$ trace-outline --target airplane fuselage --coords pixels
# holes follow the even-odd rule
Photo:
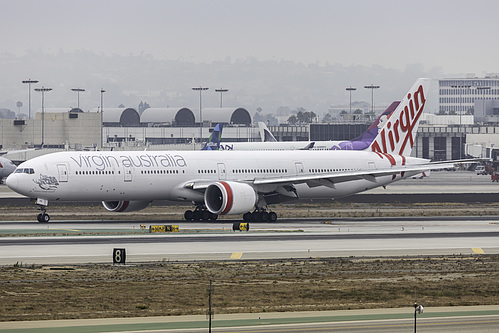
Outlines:
[[[201,202],[204,195],[189,187],[190,183],[207,183],[221,181],[232,181],[251,184],[259,193],[271,192],[283,184],[254,184],[256,180],[277,180],[310,175],[343,173],[390,168],[395,160],[395,166],[411,163],[412,158],[392,157],[392,161],[384,155],[366,151],[261,151],[257,152],[219,151],[129,151],[125,152],[63,152],[50,154],[25,162],[18,167],[17,171],[8,178],[8,185],[27,197],[64,201],[75,200],[103,201],[110,200],[182,200]],[[389,175],[373,179],[361,178],[343,183],[332,184],[310,181],[295,184],[296,192],[299,198],[337,198],[387,184],[403,177]],[[403,178],[410,177],[413,173],[406,173]]]

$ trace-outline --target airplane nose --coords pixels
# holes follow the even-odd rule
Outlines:
[[[12,174],[8,176],[5,182],[8,187],[12,190],[14,190],[17,188],[18,184],[18,178],[16,175]]]

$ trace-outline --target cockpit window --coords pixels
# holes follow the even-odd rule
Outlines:
[[[34,169],[32,168],[17,168],[15,172],[16,174],[21,173],[30,174],[34,174]]]

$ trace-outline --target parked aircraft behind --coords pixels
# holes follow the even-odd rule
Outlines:
[[[10,160],[1,156],[3,155],[19,153],[22,153],[35,150],[30,148],[31,149],[14,150],[10,150],[0,151],[0,183],[1,185],[3,183],[3,179],[8,177],[16,168],[16,165]]]
[[[333,141],[276,141],[273,135],[268,129],[264,123],[259,122],[260,133],[265,139],[274,138],[264,142],[221,142],[221,137],[223,128],[222,124],[217,124],[209,140],[202,149],[205,150],[363,150],[368,148],[378,133],[379,127],[383,127],[383,121],[386,121],[387,117],[396,109],[400,102],[393,102],[369,127],[363,134],[351,140]]]
[[[258,124],[261,140],[263,142],[274,142],[278,141],[270,131],[267,127],[264,122],[258,122]]]
[[[385,123],[367,151],[344,150],[294,151],[161,151],[62,152],[37,157],[23,163],[7,179],[6,183],[12,190],[36,200],[42,211],[38,216],[39,222],[48,222],[50,218],[45,209],[49,201],[101,201],[107,210],[115,212],[129,212],[145,208],[154,200],[168,200],[193,202],[197,208],[193,211],[187,210],[184,215],[187,220],[215,220],[219,215],[232,214],[242,214],[245,221],[276,221],[277,213],[268,210],[268,205],[301,198],[338,198],[386,185],[430,169],[440,169],[450,165],[435,164],[423,159],[410,157],[420,117],[425,107],[430,79],[419,79]]]
[[[6,158],[0,156],[0,184],[4,183],[3,182],[3,179],[7,177],[16,169],[16,165],[10,160]]]

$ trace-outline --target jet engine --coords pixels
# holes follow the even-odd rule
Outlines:
[[[238,214],[245,213],[253,209],[258,200],[258,196],[254,189],[248,184],[229,181],[221,181],[209,185],[205,192],[204,197],[205,205],[210,212],[218,215],[233,214]]]
[[[103,206],[109,211],[114,212],[131,212],[138,211],[144,209],[148,207],[151,201],[102,201]]]

